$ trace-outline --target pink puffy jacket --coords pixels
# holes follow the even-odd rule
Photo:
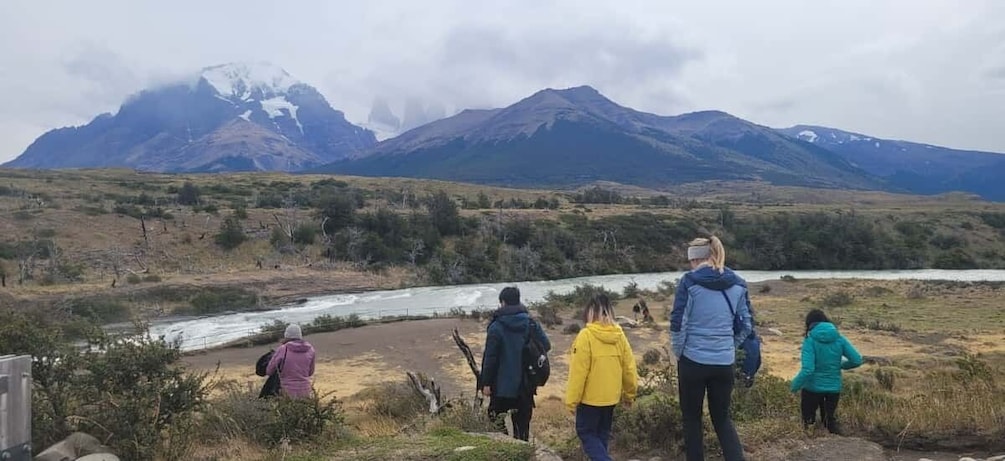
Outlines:
[[[315,370],[315,350],[311,344],[303,340],[294,340],[278,347],[271,359],[266,370],[267,375],[271,375],[279,369],[281,387],[284,394],[293,398],[303,398],[310,397],[312,391],[311,380]]]

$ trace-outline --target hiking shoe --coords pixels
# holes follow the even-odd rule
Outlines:
[[[743,386],[746,388],[750,388],[753,386],[754,382],[754,377],[745,375],[743,377]]]

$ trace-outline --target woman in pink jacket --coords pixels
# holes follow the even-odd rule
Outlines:
[[[286,328],[283,340],[273,355],[267,367],[266,372],[270,376],[275,373],[279,373],[281,389],[284,395],[293,398],[307,398],[311,396],[312,390],[311,378],[315,370],[315,350],[311,344],[303,340],[300,325],[292,324]]]

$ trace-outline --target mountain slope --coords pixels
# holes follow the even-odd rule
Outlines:
[[[589,86],[561,90],[543,90],[506,108],[466,112],[422,126],[382,143],[363,157],[330,164],[319,171],[382,176],[408,176],[512,185],[577,185],[603,180],[646,186],[658,186],[711,179],[764,180],[780,184],[860,188],[878,187],[879,182],[829,151],[718,111],[667,117],[644,113],[617,105]]]
[[[264,63],[230,64],[206,68],[194,79],[144,91],[128,99],[115,114],[102,114],[85,126],[53,130],[41,136],[20,156],[4,166],[26,168],[126,167],[154,171],[298,170],[349,157],[376,144],[373,133],[347,122],[342,112],[333,109],[316,89],[296,80],[281,68]]]
[[[786,135],[806,141],[831,151],[872,174],[882,177],[894,187],[921,194],[932,194],[953,191],[962,191],[974,193],[991,200],[1005,200],[1005,186],[1001,183],[1005,175],[1005,155],[986,152],[959,150],[911,142],[890,140],[818,126],[797,125],[793,127],[777,130]]]

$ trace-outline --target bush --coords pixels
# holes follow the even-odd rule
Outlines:
[[[127,282],[130,284],[138,284],[143,282],[142,277],[137,274],[129,274],[127,277]]]
[[[538,311],[539,320],[542,324],[548,327],[553,327],[557,325],[562,325],[563,321],[560,315],[560,310],[553,302],[540,302],[536,303],[532,303],[529,308]]]
[[[624,298],[637,298],[640,294],[640,290],[638,284],[633,280],[623,288],[623,294]]]
[[[784,419],[800,413],[798,399],[792,397],[790,389],[790,382],[766,373],[760,373],[754,386],[750,388],[738,388],[734,393],[732,401],[732,410],[735,421],[744,422],[778,418]]]
[[[215,243],[225,250],[232,250],[238,247],[248,239],[240,222],[236,217],[231,216],[225,219],[221,225],[220,232],[214,238]]]
[[[243,310],[257,305],[259,300],[257,294],[253,293],[241,288],[231,287],[221,287],[219,288],[206,288],[201,290],[189,299],[189,303],[194,314],[208,314],[234,310]]]
[[[782,275],[780,279],[785,282],[796,282],[797,280],[794,276],[786,274],[787,275]]]
[[[894,390],[896,377],[893,371],[889,369],[880,367],[875,370],[875,377],[880,386],[886,391],[891,392]]]
[[[371,416],[391,418],[400,424],[410,421],[421,414],[428,412],[429,405],[427,400],[416,392],[407,381],[393,381],[363,390],[356,397],[365,402],[362,407],[364,412]]]
[[[180,205],[189,206],[199,205],[202,192],[195,185],[190,182],[185,182],[181,188],[177,191],[177,201]]]
[[[136,337],[123,341],[107,336],[99,329],[89,329],[91,347],[82,349],[61,334],[59,325],[51,322],[51,317],[33,318],[3,310],[0,316],[0,352],[33,355],[32,442],[38,446],[48,446],[78,429],[104,441],[123,459],[181,459],[191,444],[196,413],[203,407],[207,393],[203,375],[188,374],[180,364],[181,353],[176,346],[145,336]]]
[[[598,285],[585,284],[581,285],[577,285],[572,292],[560,295],[553,292],[550,292],[545,295],[545,301],[549,303],[555,303],[582,308],[597,294],[604,294],[612,301],[619,299],[619,294],[615,292]]]
[[[665,393],[659,393],[638,398],[632,407],[617,406],[614,417],[613,443],[619,452],[638,454],[645,453],[676,453],[683,445],[683,430],[680,418],[680,408],[676,399]]]
[[[158,283],[162,281],[162,278],[158,275],[154,274],[150,274],[143,277],[143,281],[145,282],[154,283]]]
[[[766,284],[762,286],[761,286],[759,290],[757,291],[761,294],[767,294],[771,292],[771,286]]]
[[[332,394],[317,395],[304,399],[275,398],[269,399],[257,399],[257,389],[242,387],[233,383],[224,383],[222,395],[215,399],[209,407],[204,424],[204,433],[215,440],[240,437],[271,447],[277,446],[285,440],[295,443],[316,441],[330,429],[342,428],[345,419],[341,404]]]
[[[315,318],[306,328],[310,333],[327,332],[336,331],[349,328],[357,328],[366,325],[366,322],[361,319],[357,314],[351,314],[345,317],[337,316],[333,316],[329,314],[325,314]]]
[[[649,366],[653,366],[658,364],[663,358],[662,353],[657,349],[650,349],[644,353],[643,358],[643,364]]]
[[[845,291],[837,291],[826,295],[820,302],[820,306],[828,308],[841,307],[850,305],[855,301],[852,295]]]
[[[310,245],[315,242],[319,227],[309,224],[300,224],[293,230],[293,243],[301,245]]]
[[[873,297],[880,297],[892,294],[894,292],[886,287],[878,286],[869,286],[865,291],[866,296]]]
[[[581,331],[582,327],[577,323],[571,323],[567,325],[563,330],[563,334],[569,335],[573,335],[577,334]]]

